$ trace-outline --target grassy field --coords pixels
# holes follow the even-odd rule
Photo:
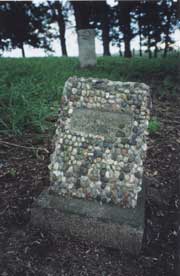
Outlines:
[[[83,70],[78,67],[78,59],[74,58],[34,58],[20,59],[0,58],[0,133],[10,133],[18,135],[28,131],[32,131],[38,133],[49,132],[53,130],[54,123],[51,122],[56,118],[64,84],[69,77],[74,75],[78,76],[102,78],[107,78],[112,80],[131,81],[137,81],[144,82],[151,85],[152,89],[152,93],[161,96],[165,94],[169,96],[176,94],[179,90],[178,85],[180,78],[180,56],[171,56],[165,59],[161,58],[156,59],[138,58],[128,59],[117,57],[102,57],[98,58],[97,68]]]

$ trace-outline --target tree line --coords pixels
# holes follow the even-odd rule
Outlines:
[[[110,6],[106,1],[70,1],[65,3],[61,1],[49,1],[38,4],[28,1],[6,1],[0,2],[0,48],[1,52],[17,48],[21,49],[23,58],[25,55],[24,45],[29,45],[36,48],[42,48],[48,51],[52,51],[52,40],[59,39],[62,55],[68,56],[65,36],[68,23],[73,25],[72,17],[73,13],[75,17],[76,30],[91,28],[96,29],[96,35],[102,40],[103,48],[103,55],[110,56],[110,44],[115,45],[119,48],[119,54],[128,57],[132,57],[131,41],[138,36],[139,46],[139,55],[142,56],[145,50],[150,58],[157,57],[160,52],[166,57],[168,53],[173,49],[173,40],[172,35],[179,26],[178,16],[178,2],[171,0],[163,0],[147,1],[117,1],[114,6]],[[122,45],[124,49],[122,52]]]

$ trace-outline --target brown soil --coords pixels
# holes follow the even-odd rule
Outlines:
[[[161,127],[159,132],[150,136],[148,153],[145,165],[145,174],[154,177],[154,181],[152,186],[148,188],[148,196],[146,202],[146,233],[142,253],[137,257],[123,254],[123,252],[101,247],[94,243],[75,240],[67,236],[63,236],[57,240],[49,233],[37,228],[30,227],[28,223],[30,218],[30,209],[34,200],[45,187],[49,185],[48,174],[49,153],[51,150],[48,135],[41,138],[32,133],[20,138],[0,136],[0,275],[5,276],[22,276],[31,276],[32,275],[41,276],[71,275],[76,276],[80,275],[117,276],[135,276],[166,275],[171,276],[175,275],[175,269],[177,274],[177,258],[178,212],[180,205],[180,201],[178,195],[178,179],[180,167],[180,99],[177,98],[175,101],[171,102],[164,99],[159,100],[155,99],[153,105],[154,107],[152,113],[160,119]],[[37,149],[27,148],[23,147],[34,147]]]

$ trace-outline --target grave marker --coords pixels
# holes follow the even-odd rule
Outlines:
[[[146,138],[149,116],[149,87],[141,83],[127,83],[104,80],[77,78],[69,78],[65,85],[55,138],[55,147],[51,159],[50,169],[51,185],[40,197],[34,210],[34,218],[39,222],[44,217],[44,223],[48,221],[52,228],[58,231],[67,231],[76,236],[94,240],[112,247],[123,247],[130,251],[139,250],[143,233],[144,214],[142,185],[143,175],[143,163],[146,152]],[[36,211],[41,209],[46,210],[46,215]]]
[[[96,65],[96,61],[95,44],[95,30],[93,29],[84,29],[78,31],[78,37],[79,55],[80,67],[84,68],[87,67],[92,67]]]

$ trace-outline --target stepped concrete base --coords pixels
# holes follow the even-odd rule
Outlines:
[[[58,235],[64,233],[79,239],[94,241],[101,245],[113,248],[121,249],[137,255],[141,248],[144,229],[144,189],[139,195],[137,207],[133,209],[121,208],[115,205],[101,204],[98,202],[72,198],[63,198],[54,194],[49,194],[48,190],[43,192],[39,197],[33,206],[31,223],[44,229],[51,231],[52,234]],[[144,180],[144,186],[146,181]]]

